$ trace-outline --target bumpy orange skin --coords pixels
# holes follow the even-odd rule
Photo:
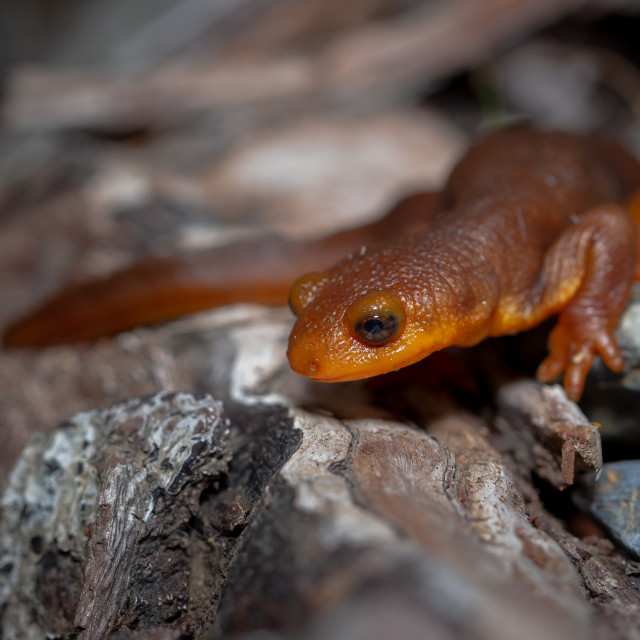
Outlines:
[[[300,277],[293,287],[291,304],[298,317],[290,337],[288,355],[293,370],[317,380],[332,382],[358,379],[396,370],[450,345],[471,345],[486,337],[523,331],[558,313],[559,319],[549,341],[550,353],[537,372],[544,382],[565,371],[564,382],[569,396],[577,400],[582,394],[584,381],[596,352],[616,371],[624,365],[612,332],[628,299],[638,253],[636,225],[622,206],[640,184],[640,166],[630,154],[612,143],[598,139],[518,128],[491,134],[471,148],[453,172],[444,191],[443,208],[426,210],[427,230],[359,251],[326,271]],[[403,322],[394,339],[378,347],[365,344],[355,332],[353,318],[371,297],[388,291],[401,301]]]

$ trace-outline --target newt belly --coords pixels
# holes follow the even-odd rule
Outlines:
[[[639,272],[637,226],[627,209],[640,183],[640,164],[618,145],[598,138],[514,128],[491,134],[473,146],[457,165],[442,193],[418,194],[403,201],[380,221],[315,242],[259,241],[206,252],[178,260],[150,261],[101,282],[70,289],[6,330],[4,344],[17,346],[42,345],[92,338],[196,310],[242,300],[279,304],[295,273],[325,267],[351,250],[352,254],[323,271],[312,271],[294,281],[289,302],[297,317],[289,342],[288,355],[293,370],[320,381],[354,380],[396,370],[450,345],[473,345],[484,338],[523,331],[556,314],[559,319],[549,338],[549,354],[537,370],[538,379],[548,381],[563,372],[567,395],[578,400],[595,354],[599,354],[612,370],[619,371],[624,363],[613,333],[628,298],[635,271]]]

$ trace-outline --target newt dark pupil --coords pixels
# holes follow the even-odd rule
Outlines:
[[[395,316],[388,314],[379,314],[370,317],[357,323],[355,329],[356,333],[364,342],[370,346],[378,346],[390,340],[396,332],[398,327],[398,321]]]

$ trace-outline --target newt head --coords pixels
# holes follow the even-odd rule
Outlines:
[[[465,287],[450,287],[451,275],[447,277],[446,284],[422,260],[417,261],[398,244],[351,256],[325,272],[304,275],[295,282],[291,290],[290,305],[297,318],[289,339],[288,356],[292,370],[318,381],[333,382],[357,380],[393,371],[418,361],[435,351],[454,344],[471,344],[481,339],[468,315],[460,312],[468,305],[459,298],[465,295]],[[385,270],[384,264],[394,267]]]

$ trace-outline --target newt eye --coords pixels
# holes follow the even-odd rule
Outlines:
[[[355,324],[355,333],[366,343],[371,346],[376,346],[388,342],[395,334],[398,328],[398,320],[395,316],[387,314],[376,314]]]
[[[405,320],[405,313],[403,304],[399,297],[392,292],[382,291],[365,295],[354,302],[347,312],[346,317],[355,337],[369,346],[373,347],[382,346],[396,340],[401,334],[404,328]]]

